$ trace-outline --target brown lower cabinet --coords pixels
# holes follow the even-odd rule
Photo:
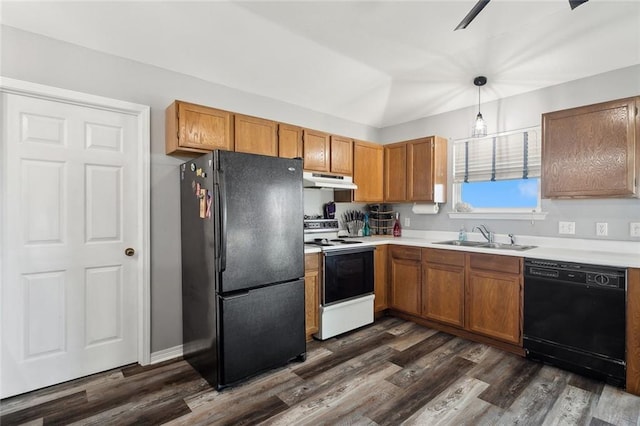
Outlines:
[[[507,342],[522,346],[522,319],[523,287],[522,266],[523,259],[518,257],[500,256],[476,253],[467,255],[467,267],[468,273],[466,291],[466,324],[469,331]]]
[[[431,249],[422,249],[422,316],[429,319],[462,328],[464,327],[465,272],[464,268],[465,260],[465,252]]]
[[[374,292],[375,296],[374,305],[374,312],[377,313],[385,310],[389,308],[388,273],[388,245],[379,245],[374,252]]]
[[[413,315],[420,315],[421,311],[421,249],[415,247],[395,246],[391,246],[389,250],[390,252],[390,269],[389,274],[391,282],[390,307],[396,310]]]
[[[305,331],[307,340],[311,340],[313,334],[317,333],[319,329],[319,315],[321,274],[320,265],[320,253],[305,254],[305,274],[304,278],[305,284]]]
[[[395,313],[422,324],[471,339],[487,343],[522,355],[522,299],[523,294],[522,259],[518,257],[469,253],[458,251],[391,245],[389,251],[390,309]]]

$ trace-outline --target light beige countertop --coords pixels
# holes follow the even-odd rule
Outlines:
[[[536,248],[520,251],[505,249],[442,245],[435,242],[457,239],[457,232],[419,231],[403,230],[403,237],[382,236],[364,237],[356,237],[366,245],[373,245],[388,244],[461,251],[531,258],[609,266],[640,268],[640,241],[593,240],[588,239],[539,237],[529,236],[516,236],[516,243],[522,245],[536,245]],[[495,242],[510,243],[507,235],[496,234]],[[472,241],[484,241],[480,234],[468,233],[468,239]],[[319,247],[305,247],[305,253],[317,253],[321,251]]]

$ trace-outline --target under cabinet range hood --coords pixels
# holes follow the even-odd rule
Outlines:
[[[354,184],[351,176],[343,176],[312,172],[305,172],[303,174],[303,186],[306,188],[318,188],[354,190],[358,188],[356,184]]]

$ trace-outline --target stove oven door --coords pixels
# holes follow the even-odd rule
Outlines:
[[[322,298],[322,305],[326,306],[374,293],[374,274],[373,253],[374,247],[369,246],[347,249],[342,249],[330,250],[323,252],[324,256],[324,272]]]

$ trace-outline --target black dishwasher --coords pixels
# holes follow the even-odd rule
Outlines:
[[[528,358],[547,363],[619,386],[624,387],[626,373],[625,348],[626,288],[626,270],[620,268],[525,258],[524,291],[523,345]]]

